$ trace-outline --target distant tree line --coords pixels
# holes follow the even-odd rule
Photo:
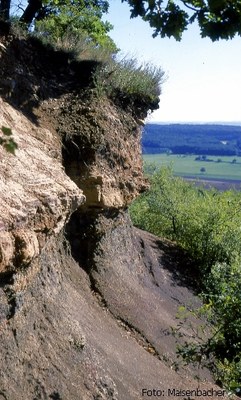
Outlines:
[[[237,155],[241,155],[241,126],[219,125],[202,125],[180,124],[171,124],[167,125],[153,124],[147,124],[144,131],[142,141],[143,154],[156,154],[161,153],[209,155],[225,155],[230,156]]]

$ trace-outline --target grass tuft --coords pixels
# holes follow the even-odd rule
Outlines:
[[[94,80],[97,93],[100,97],[104,93],[118,103],[131,107],[139,107],[140,112],[146,108],[152,111],[158,108],[159,100],[159,96],[161,93],[161,85],[164,80],[164,71],[159,67],[154,66],[150,63],[139,64],[136,58],[129,58],[125,57],[119,61],[111,59],[99,67],[94,75]]]

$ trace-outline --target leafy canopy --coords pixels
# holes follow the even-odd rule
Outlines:
[[[130,7],[131,17],[140,17],[145,21],[147,21],[154,30],[153,36],[170,37],[174,37],[177,41],[181,40],[182,34],[195,20],[199,24],[201,36],[210,38],[214,41],[221,39],[232,39],[236,34],[241,35],[241,0],[122,0],[122,2],[127,2]],[[35,18],[41,20],[47,16],[52,18],[51,24],[55,24],[60,23],[63,28],[67,25],[72,24],[76,26],[75,19],[81,16],[86,16],[86,21],[87,29],[90,33],[92,26],[94,31],[98,35],[99,29],[101,38],[104,30],[107,35],[111,26],[104,23],[101,27],[98,23],[102,15],[108,11],[108,1],[104,0],[28,0],[28,4],[21,17],[22,21],[30,25]],[[9,12],[12,0],[0,0],[0,20],[9,20]],[[63,14],[59,20],[57,17],[62,12]],[[83,27],[83,18],[80,18],[82,27]],[[91,18],[88,16],[91,12]]]
[[[159,236],[173,240],[182,247],[193,260],[193,268],[199,268],[196,281],[203,290],[202,297],[205,305],[199,310],[200,316],[207,318],[209,324],[207,331],[213,335],[195,335],[195,342],[187,340],[183,345],[178,347],[178,355],[181,355],[186,363],[192,362],[211,367],[217,382],[231,392],[241,395],[241,243],[241,231],[240,227],[241,213],[241,193],[231,190],[224,192],[219,192],[213,189],[208,190],[200,186],[195,186],[178,177],[173,176],[172,169],[165,167],[159,169],[150,164],[146,169],[150,176],[151,189],[135,200],[129,209],[134,224]],[[188,321],[184,320],[185,328]]]
[[[148,172],[152,173],[150,177],[151,186],[149,191],[136,199],[130,207],[131,216],[135,225],[158,236],[163,236],[176,242],[188,252],[191,257],[195,260],[202,272],[210,270],[210,267],[217,262],[231,262],[237,253],[241,255],[241,232],[240,228],[241,212],[241,196],[239,192],[231,191],[219,192],[214,189],[207,190],[202,187],[197,187],[185,181],[181,178],[173,176],[172,170],[168,167],[162,167],[160,170],[148,165]]]
[[[201,36],[210,38],[214,41],[221,39],[232,39],[236,34],[241,35],[241,0],[170,0],[166,1],[160,0],[121,0],[127,2],[131,8],[131,17],[135,17],[139,16],[145,21],[149,22],[150,26],[154,29],[154,37],[160,34],[163,37],[169,37],[173,36],[176,40],[180,40],[183,32],[191,24],[196,20],[199,24]]]
[[[24,24],[40,36],[47,39],[50,38],[54,42],[63,39],[67,35],[72,37],[83,39],[83,37],[90,43],[96,46],[104,48],[115,54],[118,50],[114,42],[108,35],[111,29],[113,28],[111,24],[102,20],[103,15],[108,12],[108,2],[105,0],[29,0],[25,9],[22,9],[22,5],[17,6],[18,16],[20,13],[20,7],[23,11],[19,21]],[[13,0],[0,0],[0,22],[10,20],[10,8],[13,3]]]
[[[75,39],[86,37],[86,40],[93,43],[93,44],[109,50],[111,52],[115,53],[117,48],[112,39],[107,35],[113,27],[109,22],[102,21],[102,15],[108,11],[108,4],[106,1],[66,0],[53,0],[49,1],[45,0],[41,9],[37,15],[35,22],[35,31],[42,36],[50,36],[53,41],[63,40],[66,35],[77,38]]]

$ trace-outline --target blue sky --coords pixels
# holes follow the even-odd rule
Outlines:
[[[241,37],[236,36],[233,40],[213,42],[209,39],[200,38],[198,27],[193,25],[184,34],[181,42],[177,42],[173,39],[152,38],[152,29],[139,18],[130,19],[130,11],[127,3],[121,3],[121,0],[110,0],[110,7],[107,19],[115,26],[110,35],[125,54],[136,56],[141,61],[149,61],[156,65],[161,66],[166,73],[167,78],[162,87],[162,94],[160,98],[160,109],[154,112],[149,119],[150,121],[171,122],[241,122]]]

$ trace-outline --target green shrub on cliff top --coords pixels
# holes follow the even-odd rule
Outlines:
[[[56,31],[55,24],[52,33],[51,26],[51,20],[47,19],[37,24],[38,29],[34,34],[45,44],[50,45],[57,50],[67,52],[70,56],[70,60],[75,60],[79,62],[87,60],[96,62],[96,68],[92,75],[94,93],[99,97],[107,96],[123,106],[137,107],[142,111],[154,110],[158,108],[159,100],[159,96],[161,93],[161,85],[164,80],[164,72],[161,67],[157,67],[149,63],[144,63],[140,64],[136,58],[124,57],[121,59],[117,59],[118,50],[113,41],[109,40],[109,37],[104,36],[102,41],[100,36],[96,41],[91,37],[87,31],[77,30],[68,27],[62,32]]]
[[[34,30],[28,34],[37,38],[45,45],[49,46],[55,50],[67,53],[71,62],[94,61],[93,65],[95,69],[89,74],[92,74],[92,87],[95,93],[98,97],[107,96],[122,106],[129,109],[133,108],[133,113],[140,118],[144,118],[148,110],[153,111],[159,107],[159,96],[161,93],[161,84],[164,80],[164,73],[162,68],[154,66],[150,63],[139,63],[136,58],[130,57],[117,58],[117,54],[119,50],[108,34],[112,28],[111,24],[102,21],[102,16],[105,11],[100,7],[90,7],[90,9],[80,6],[76,8],[76,5],[62,5],[58,2],[56,6],[53,3],[50,10],[43,18],[35,21]],[[16,19],[12,26],[12,30],[18,31],[18,35],[26,35],[26,29],[24,32],[24,25]]]

